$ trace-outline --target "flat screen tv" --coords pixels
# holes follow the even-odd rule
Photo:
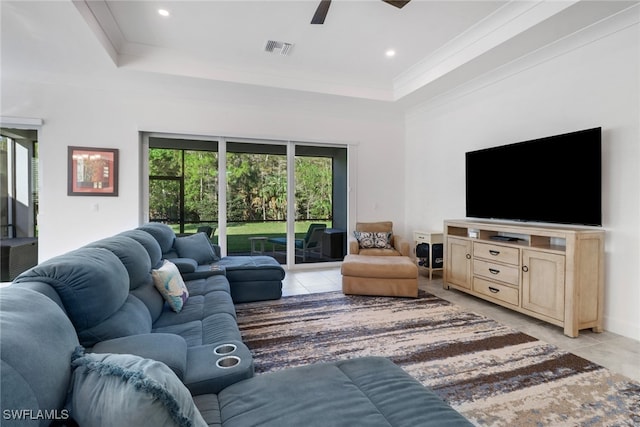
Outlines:
[[[466,152],[466,216],[470,218],[494,219],[597,226],[602,226],[601,193],[601,128],[593,128],[565,134],[474,151]]]

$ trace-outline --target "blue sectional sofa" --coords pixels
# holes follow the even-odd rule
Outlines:
[[[157,234],[147,232],[144,226],[96,242],[44,262],[21,274],[11,286],[0,289],[0,336],[2,425],[50,425],[52,420],[61,425],[72,425],[70,417],[83,427],[121,425],[154,426],[228,426],[367,425],[468,425],[465,419],[390,361],[379,358],[358,359],[292,369],[253,377],[253,356],[242,342],[235,315],[232,286],[239,283],[241,299],[256,300],[265,295],[259,287],[275,280],[274,266],[248,260],[219,259],[209,262],[209,274],[202,268],[208,259],[201,259],[193,269],[201,273],[184,282],[189,294],[178,312],[172,309],[171,300],[163,297],[154,282],[154,274],[164,264],[162,247]],[[176,263],[189,252],[173,236],[172,246],[176,246]],[[228,281],[228,264],[241,280],[243,267],[250,280]],[[269,280],[261,280],[261,270],[270,271]],[[165,227],[153,225],[155,231]]]
[[[140,229],[127,231],[115,236],[99,240],[79,249],[48,260],[23,273],[15,279],[12,286],[34,289],[58,300],[75,328],[80,345],[95,352],[133,354],[160,361],[168,365],[189,388],[204,391],[217,391],[234,381],[252,376],[253,366],[249,351],[242,343],[230,290],[230,285],[222,269],[207,277],[185,281],[189,294],[180,312],[173,311],[153,284],[152,272],[163,264],[161,249],[154,237],[145,231]],[[209,371],[190,361],[206,358],[216,346],[233,342],[246,356],[242,358],[243,369],[240,376],[229,376],[229,372]]]

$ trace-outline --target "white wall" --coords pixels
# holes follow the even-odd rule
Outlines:
[[[380,102],[355,100],[346,98],[144,73],[116,67],[81,18],[71,2],[15,2],[2,5],[2,64],[0,100],[0,117],[36,118],[45,121],[39,132],[40,213],[38,219],[40,261],[76,248],[86,243],[139,225],[141,189],[140,131],[215,136],[269,137],[285,140],[318,141],[357,144],[358,157],[352,188],[355,192],[355,215],[370,208],[370,200],[379,200],[378,209],[370,216],[402,222],[404,217],[402,191],[404,174],[400,166],[403,161],[403,113],[392,105]],[[120,149],[119,197],[67,197],[67,146],[90,146]]]
[[[640,102],[639,29],[637,24],[623,29],[608,23],[588,38],[582,34],[564,42],[460,88],[441,98],[408,111],[406,119],[406,226],[415,229],[442,229],[442,220],[465,218],[464,152],[472,150],[599,126],[603,127],[603,214],[606,242],[605,329],[640,340]],[[503,170],[496,166],[496,176],[517,186],[517,170]]]
[[[208,85],[199,88],[197,97],[180,87],[169,91],[158,86],[163,96],[148,94],[157,88],[142,79],[134,82],[124,79],[122,89],[104,90],[87,86],[55,85],[32,82],[3,82],[2,105],[21,105],[9,115],[44,118],[44,124],[39,134],[40,178],[39,248],[41,260],[68,251],[88,242],[138,225],[141,192],[139,130],[209,135],[234,135],[250,137],[271,137],[286,139],[357,143],[359,165],[357,176],[357,212],[370,209],[370,200],[380,200],[376,214],[402,222],[403,193],[396,189],[402,188],[404,176],[401,168],[375,168],[367,165],[401,164],[403,158],[402,145],[403,130],[402,115],[388,114],[390,109],[374,104],[358,102],[354,104],[335,98],[295,96],[287,99],[286,95],[257,90],[258,96],[248,96],[245,90],[208,92]],[[119,197],[67,197],[67,149],[69,145],[119,148],[120,154]],[[129,85],[138,87],[132,94]],[[388,141],[397,141],[397,146],[390,145]],[[167,83],[175,83],[175,79],[167,79]]]

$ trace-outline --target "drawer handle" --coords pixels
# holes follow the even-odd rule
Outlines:
[[[489,291],[493,293],[499,293],[500,291],[499,289],[492,287],[488,287]]]
[[[466,254],[466,259],[471,259],[471,255],[470,254]]]
[[[524,272],[528,272],[529,268],[528,270],[528,265],[527,267],[526,265],[522,267],[522,271]]]
[[[489,272],[492,274],[496,275],[500,273],[500,270],[495,269],[491,268],[489,268]]]
[[[493,250],[489,250],[490,255],[494,256],[498,256],[500,253],[500,251]]]

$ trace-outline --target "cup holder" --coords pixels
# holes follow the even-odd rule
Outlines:
[[[239,357],[235,356],[226,356],[221,358],[216,361],[216,366],[220,368],[225,369],[231,368],[239,364],[241,360]]]
[[[213,352],[217,355],[224,355],[232,353],[236,351],[237,347],[235,344],[223,344],[214,348]]]

